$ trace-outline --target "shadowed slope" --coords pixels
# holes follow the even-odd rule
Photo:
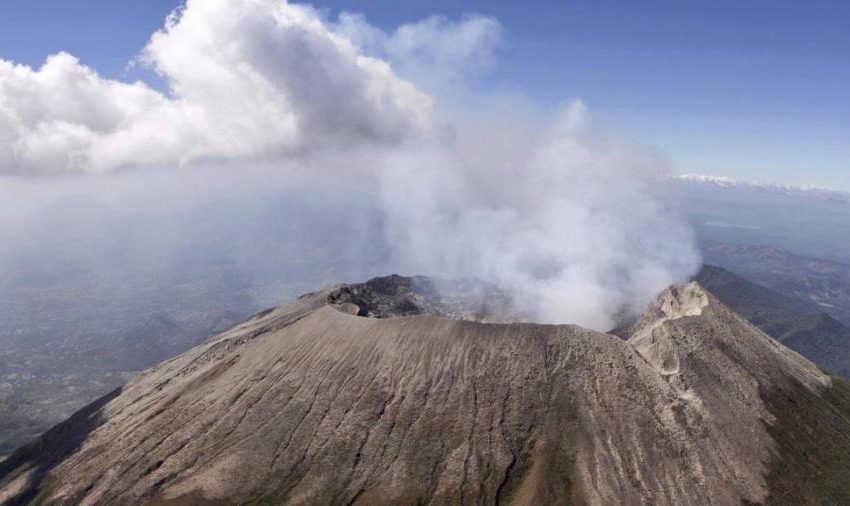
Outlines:
[[[117,389],[85,407],[32,442],[21,448],[5,460],[0,463],[0,479],[16,485],[0,494],[3,504],[11,506],[28,503],[35,497],[51,469],[78,449],[92,431],[102,424],[101,410],[104,405],[118,396],[122,389]]]

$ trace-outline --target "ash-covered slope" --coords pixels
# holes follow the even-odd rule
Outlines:
[[[800,353],[827,371],[850,378],[850,328],[822,311],[814,304],[787,296],[748,281],[720,267],[705,265],[695,279],[730,308],[788,347]]]
[[[492,297],[483,311],[477,298],[422,289],[421,280],[395,277],[311,294],[262,315],[133,379],[124,389],[93,404],[0,464],[0,501],[65,504],[730,504],[774,502],[781,504],[848,500],[850,440],[850,396],[846,387],[730,311],[695,283],[670,289],[628,333],[628,340],[569,325],[501,324],[446,318],[443,313],[484,315],[498,321]]]

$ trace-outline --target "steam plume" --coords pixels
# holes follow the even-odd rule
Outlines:
[[[671,201],[667,163],[654,153],[594,134],[586,125],[586,108],[580,100],[565,106],[553,122],[527,147],[505,139],[499,140],[499,160],[461,154],[482,145],[468,133],[460,135],[457,146],[415,151],[391,160],[381,178],[382,194],[389,226],[390,241],[409,270],[454,276],[475,276],[511,288],[522,311],[543,322],[575,322],[598,329],[610,329],[619,317],[642,310],[653,296],[670,284],[691,274],[700,261],[689,226],[679,219]]]
[[[493,65],[502,34],[498,20],[474,15],[455,22],[436,16],[389,33],[368,24],[362,16],[347,13],[332,21],[312,7],[273,0],[188,0],[149,41],[139,60],[166,78],[170,92],[163,93],[142,82],[128,83],[105,79],[67,53],[50,56],[38,70],[0,59],[0,174],[23,176],[92,173],[127,179],[127,169],[158,174],[146,189],[155,194],[163,184],[192,185],[186,179],[219,178],[230,182],[237,173],[243,190],[263,187],[269,175],[286,194],[311,186],[325,197],[341,186],[373,200],[379,217],[392,258],[387,270],[479,277],[513,290],[523,312],[542,322],[573,322],[605,330],[625,313],[637,311],[667,285],[692,273],[699,263],[691,231],[677,215],[668,182],[669,163],[654,152],[606,137],[589,127],[586,107],[579,99],[567,104],[541,126],[520,113],[480,117],[441,106],[441,96],[462,94],[473,75]],[[221,207],[233,204],[230,184],[213,184],[196,199],[217,209],[213,216],[233,216]],[[16,220],[0,220],[0,236],[20,235],[26,221],[45,213],[24,209]],[[337,215],[311,206],[309,215],[319,223]],[[183,176],[168,179],[168,169],[183,167]],[[280,262],[281,257],[259,258],[249,255],[253,262]],[[48,178],[38,182],[46,187],[60,183]],[[11,197],[3,204],[11,210],[16,205]],[[144,206],[144,198],[126,204]],[[352,252],[339,254],[351,262]]]

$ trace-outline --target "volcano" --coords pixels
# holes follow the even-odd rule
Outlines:
[[[613,335],[574,326],[513,323],[510,298],[497,289],[471,281],[454,282],[392,276],[354,285],[341,285],[307,295],[263,313],[177,357],[142,373],[122,388],[93,403],[0,463],[0,502],[11,504],[156,504],[160,505],[289,504],[518,504],[850,504],[850,386],[779,343],[727,307],[696,282],[670,287],[640,319]]]

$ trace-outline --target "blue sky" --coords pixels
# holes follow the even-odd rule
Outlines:
[[[497,67],[476,85],[485,89],[518,91],[547,106],[575,96],[587,101],[597,122],[605,128],[659,148],[672,157],[680,171],[719,174],[738,178],[829,186],[850,191],[850,2],[724,1],[653,0],[640,2],[584,1],[537,2],[447,1],[330,0],[319,4],[334,13],[342,9],[365,13],[370,22],[386,29],[439,12],[455,18],[471,11],[495,16],[502,23],[507,37]],[[0,1],[0,57],[38,66],[47,54],[65,49],[105,76],[119,78],[151,77],[137,70],[127,73],[126,66],[177,2],[169,0],[72,2],[51,0]]]

